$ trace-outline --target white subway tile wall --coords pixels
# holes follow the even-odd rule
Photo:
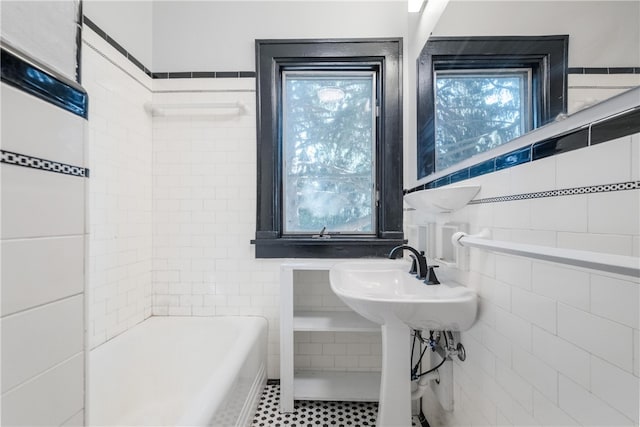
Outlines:
[[[90,101],[89,118],[89,163],[91,172],[90,185],[89,249],[90,263],[89,307],[90,316],[88,328],[91,349],[151,316],[152,294],[152,191],[151,187],[152,147],[152,118],[143,105],[151,102],[150,78],[136,68],[102,39],[85,27],[83,53],[83,84],[88,93]]]
[[[104,295],[93,295],[93,345],[149,315],[260,315],[269,320],[269,378],[279,377],[279,260],[256,259],[250,241],[255,233],[255,80],[247,79],[154,80],[152,102],[164,104],[180,103],[243,102],[248,112],[240,116],[232,111],[193,111],[185,117],[154,117],[151,136],[147,133],[148,115],[132,123],[123,114],[107,119],[116,105],[145,104],[150,93],[135,82],[135,90],[113,97],[115,88],[132,84],[133,71],[121,64],[131,75],[109,88],[98,88],[110,97],[92,96],[96,116],[94,133],[104,137],[100,159],[110,159],[112,171],[127,160],[126,147],[135,152],[137,170],[128,179],[144,183],[143,175],[152,177],[129,208],[138,232],[123,248],[116,245],[118,233],[108,226],[114,211],[91,224],[102,224],[103,249],[94,255],[102,258],[100,281],[91,284]],[[603,422],[633,425],[634,400],[613,401],[619,394],[638,386],[638,327],[629,316],[634,307],[626,300],[622,311],[611,312],[619,300],[634,294],[629,286],[639,286],[635,281],[534,261],[470,250],[470,273],[451,273],[461,281],[480,290],[480,316],[476,325],[461,336],[469,351],[467,362],[454,364],[456,409],[452,416],[443,416],[449,423],[570,425]],[[520,242],[638,255],[637,205],[637,190],[622,192],[560,197],[469,206],[445,219],[469,223],[471,233],[489,226],[497,237]],[[379,370],[380,353],[379,334],[302,332],[295,333],[296,369]],[[559,188],[561,183],[581,183],[582,178],[566,171],[583,174],[585,165],[574,163],[594,161],[587,151],[576,151],[470,180],[483,186],[479,198]],[[593,147],[601,161],[596,175],[605,184],[638,178],[638,135]],[[345,307],[326,290],[326,277],[313,271],[296,278],[295,306],[310,310],[341,310]],[[588,101],[595,92],[581,92],[586,83],[573,79],[570,97],[574,109]],[[600,362],[603,371],[619,379],[623,390],[613,390],[593,368]],[[629,282],[611,287],[622,290],[593,301],[608,279]],[[631,159],[631,164],[618,169],[606,159],[608,145],[617,159]],[[570,322],[585,321],[609,337],[586,333]],[[408,224],[427,224],[415,211],[406,215]],[[576,410],[587,404],[600,415],[589,417]],[[134,300],[136,308],[124,320],[117,317]],[[100,190],[110,204],[116,201],[108,186]],[[124,185],[125,180],[110,176],[109,185]],[[112,64],[104,63],[101,67],[117,74]],[[151,267],[144,248],[152,247]],[[616,214],[618,204],[630,211]],[[442,226],[444,217],[431,218]],[[136,273],[141,279],[131,287]],[[134,199],[120,200],[121,207]]]
[[[2,249],[1,344],[2,373],[1,425],[60,425],[73,419],[81,423],[84,406],[85,364],[85,310],[86,204],[87,178],[4,163],[0,166],[1,184]],[[86,168],[85,120],[45,101],[9,86],[2,82],[0,98],[2,105],[2,149],[23,155],[71,165],[82,169]]]
[[[470,249],[470,272],[459,272],[443,266],[442,272],[479,291],[480,305],[479,319],[472,329],[461,335],[467,350],[467,361],[454,363],[454,387],[455,409],[441,425],[462,425],[470,419],[474,424],[499,425],[618,425],[637,426],[639,409],[639,299],[640,279]],[[413,227],[433,222],[440,226],[449,221],[467,221],[472,234],[488,226],[494,239],[631,256],[638,256],[638,220],[639,190],[543,198],[531,200],[494,203],[489,206],[471,205],[449,215],[436,215],[413,212],[406,215],[406,226]],[[638,180],[638,134],[509,169],[512,185],[507,188],[491,176],[474,178],[467,183],[482,185],[478,198]]]
[[[154,81],[153,102],[159,104],[241,102],[246,106],[246,115],[225,109],[192,111],[190,116],[153,117],[153,315],[254,315],[266,317],[269,321],[268,378],[279,378],[279,267],[282,260],[256,260],[250,241],[255,235],[256,174],[255,99],[255,79],[195,79],[199,92],[194,93],[194,80],[172,80]],[[325,366],[329,362],[317,356],[313,361]],[[314,355],[323,356],[321,346]],[[172,90],[184,92],[165,93]]]
[[[294,335],[294,362],[296,371],[312,370],[317,371],[381,371],[381,332],[362,332],[296,331]],[[294,311],[352,311],[331,291],[328,271],[298,270],[294,272]]]

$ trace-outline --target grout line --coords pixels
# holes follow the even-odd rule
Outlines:
[[[4,320],[16,315],[22,314],[27,312],[33,310],[39,309],[45,306],[58,303],[84,294],[84,290],[80,292],[43,303],[33,306],[28,307],[5,315],[2,315],[1,319]]]
[[[24,381],[2,392],[2,396],[5,396],[15,390],[37,379],[58,368],[73,359],[84,353],[84,349],[76,353],[46,369],[38,373]]]

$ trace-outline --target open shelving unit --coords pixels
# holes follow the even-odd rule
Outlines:
[[[329,270],[338,260],[310,260],[305,262],[286,262],[281,265],[280,365],[280,412],[293,412],[294,400],[375,401],[379,400],[380,372],[322,371],[314,371],[310,370],[296,371],[294,365],[294,331],[365,332],[380,332],[380,326],[364,318],[352,311],[296,311],[294,305],[294,270]]]

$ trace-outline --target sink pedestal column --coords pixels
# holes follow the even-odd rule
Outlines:
[[[408,326],[395,318],[381,326],[382,334],[382,361],[380,399],[377,422],[377,427],[396,427],[411,426],[411,410],[410,357],[409,353],[410,343],[410,330]]]

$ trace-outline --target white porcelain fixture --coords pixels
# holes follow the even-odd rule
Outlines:
[[[208,317],[154,316],[90,351],[89,421],[87,425],[98,426],[218,426],[222,425],[249,426],[256,410],[266,381],[267,322],[261,317],[224,316]]]
[[[404,199],[408,205],[418,210],[438,213],[455,211],[467,205],[479,191],[481,187],[468,185],[464,186],[456,186],[452,187],[448,186],[412,192],[405,195]]]
[[[378,427],[411,425],[410,394],[410,328],[429,330],[465,330],[471,327],[475,320],[477,309],[477,295],[473,290],[453,283],[436,285],[427,285],[408,272],[410,264],[404,261],[375,259],[352,261],[336,264],[330,271],[330,279],[331,287],[335,294],[357,313],[370,320],[381,325],[382,333],[382,367]]]

